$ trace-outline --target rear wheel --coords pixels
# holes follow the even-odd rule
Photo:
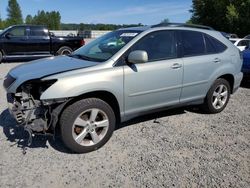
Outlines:
[[[96,150],[104,145],[110,138],[115,128],[115,124],[116,122],[114,113],[111,107],[105,102],[99,99],[95,98],[91,98],[87,99],[83,99],[67,107],[62,114],[60,121],[61,129],[61,133],[62,139],[65,145],[70,149],[75,152],[80,153],[85,153],[90,152]]]
[[[73,51],[70,47],[64,46],[60,48],[57,53],[59,55],[68,55],[72,53]]]
[[[203,110],[209,113],[218,113],[224,110],[228,103],[230,96],[230,85],[228,81],[224,79],[221,78],[216,80],[208,92],[204,102],[203,107],[202,105]]]

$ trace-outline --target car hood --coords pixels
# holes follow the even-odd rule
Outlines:
[[[66,56],[62,56],[60,57],[54,57],[48,58],[32,61],[32,62],[20,65],[12,69],[10,72],[11,75],[16,78],[21,77],[26,77],[29,79],[35,78],[39,78],[50,75],[62,72],[78,69],[84,68],[96,65],[99,63],[87,61],[70,57]]]
[[[33,62],[23,64],[16,67],[12,69],[9,73],[12,77],[16,79],[15,83],[11,86],[11,90],[13,91],[20,85],[25,82],[29,80],[36,79],[38,79],[55,74],[64,72],[78,69],[85,68],[97,65],[99,63],[95,62],[87,61],[70,57],[66,56],[60,56],[58,57],[53,57],[32,61]]]

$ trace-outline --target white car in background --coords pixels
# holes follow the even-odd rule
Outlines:
[[[250,35],[248,35],[243,38],[245,39],[250,39]]]
[[[247,48],[245,47],[249,47],[250,45],[250,39],[247,39],[243,38],[245,39],[233,38],[228,39],[241,51],[243,51]]]

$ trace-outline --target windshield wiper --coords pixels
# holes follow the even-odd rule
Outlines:
[[[67,56],[75,58],[77,58],[90,61],[93,61],[93,59],[87,56],[86,56],[79,54],[71,54]]]
[[[89,57],[84,55],[78,54],[72,54],[68,55],[69,57],[78,58],[84,60],[97,62],[101,62],[105,61],[100,59]]]

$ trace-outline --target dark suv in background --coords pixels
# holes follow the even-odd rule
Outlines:
[[[47,28],[43,26],[23,25],[15,25],[17,26],[12,26],[4,30],[0,34],[0,63],[3,59],[24,58],[34,58],[32,59],[38,58],[45,57],[53,55],[64,55],[69,54],[80,47],[85,44],[83,38],[79,37],[57,37],[51,34]]]

